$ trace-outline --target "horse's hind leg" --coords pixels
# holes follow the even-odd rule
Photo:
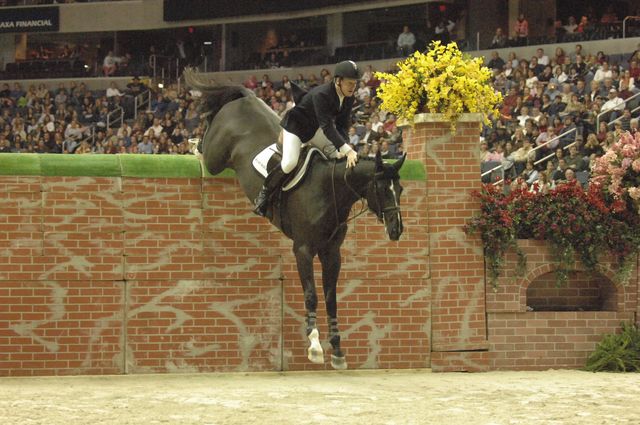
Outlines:
[[[296,259],[297,267],[303,288],[304,292],[305,308],[307,313],[306,318],[306,333],[310,343],[308,350],[308,359],[314,363],[324,363],[324,355],[320,340],[319,333],[317,329],[316,316],[317,305],[318,301],[313,272],[313,260],[315,253],[308,245],[295,243],[293,249]]]
[[[347,364],[344,352],[341,350],[337,316],[337,296],[336,292],[337,286],[337,282],[341,266],[341,261],[340,246],[344,236],[336,235],[337,240],[329,247],[319,252],[318,256],[322,265],[322,271],[323,287],[327,312],[329,329],[329,339],[332,349],[331,364],[334,369],[347,369]]]

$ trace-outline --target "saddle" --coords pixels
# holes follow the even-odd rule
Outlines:
[[[328,159],[320,149],[306,145],[303,145],[296,168],[291,172],[291,176],[285,183],[282,188],[283,192],[291,190],[298,186],[303,180],[309,168],[309,165],[314,155],[317,154],[324,160]],[[274,143],[261,151],[254,158],[252,162],[253,167],[265,178],[274,167],[279,166],[282,158],[282,144],[281,143]]]

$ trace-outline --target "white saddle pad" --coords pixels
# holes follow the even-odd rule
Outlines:
[[[253,159],[252,163],[255,169],[264,177],[268,176],[267,166],[269,161],[274,154],[278,152],[277,145],[274,143],[263,150]],[[282,189],[284,192],[292,189],[301,181],[307,170],[312,154],[317,151],[325,161],[327,158],[320,149],[313,147],[308,150],[303,165],[298,169],[294,176]]]

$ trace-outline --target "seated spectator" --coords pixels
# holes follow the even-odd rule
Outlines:
[[[153,124],[144,132],[144,136],[148,136],[151,138],[155,137],[159,137],[160,135],[163,131],[164,130],[160,122],[160,118],[154,118],[153,120]]]
[[[563,27],[567,34],[571,34],[575,33],[578,27],[578,25],[575,17],[573,16],[569,16],[567,25]]]
[[[123,95],[119,90],[115,82],[111,82],[109,87],[107,88],[106,93],[106,97],[109,99],[115,97],[119,97]]]
[[[492,39],[490,47],[491,49],[502,48],[506,47],[507,43],[507,38],[505,34],[503,32],[502,28],[498,27]]]
[[[366,127],[364,134],[361,138],[361,139],[360,143],[365,144],[369,144],[380,139],[380,134],[373,130],[372,127],[372,122],[369,121],[365,123],[365,129]]]
[[[575,171],[583,171],[587,169],[587,168],[582,155],[580,154],[576,145],[574,144],[569,147],[569,154],[566,158],[566,162],[567,166]]]
[[[584,155],[588,158],[590,163],[594,159],[604,154],[604,150],[601,145],[594,133],[590,133],[587,137],[586,142],[584,146]]]
[[[505,65],[505,61],[500,57],[498,52],[497,51],[493,51],[492,53],[491,51],[491,58],[487,65],[488,68],[494,70],[496,69],[501,70],[503,69]]]
[[[553,172],[552,179],[556,183],[565,179],[565,171],[569,169],[565,159],[560,157],[557,161],[557,165],[554,170]]]
[[[550,61],[548,56],[544,53],[544,49],[540,48],[539,47],[536,51],[536,53],[537,63],[543,66],[546,66],[550,64]]]
[[[395,159],[396,157],[390,150],[389,142],[387,140],[383,139],[380,144],[380,152],[382,159]]]
[[[138,153],[145,154],[153,154],[154,149],[154,145],[151,139],[148,135],[144,135],[141,142],[137,144],[137,149]]]
[[[109,51],[105,57],[103,61],[103,73],[105,77],[109,77],[115,75],[117,68],[117,64],[122,60],[114,55],[113,51]]]
[[[511,154],[511,159],[513,160],[516,174],[519,175],[525,167],[525,164],[530,161],[532,162],[535,161],[536,153],[533,149],[530,139],[527,136],[523,141],[523,146],[518,149]]]
[[[359,83],[359,87],[356,94],[357,99],[362,102],[368,97],[371,97],[371,91],[370,87],[367,86],[365,82],[361,80]]]
[[[144,92],[147,88],[145,84],[140,81],[139,77],[135,76],[131,82],[127,84],[127,94],[132,96],[136,96]]]
[[[523,179],[527,184],[527,186],[531,186],[534,182],[538,180],[538,176],[539,176],[538,172],[534,167],[534,163],[531,161],[527,161],[525,167],[526,168],[522,171],[521,176]]]
[[[614,88],[610,88],[609,93],[608,100],[601,106],[600,112],[610,112],[604,115],[606,120],[611,121],[615,120],[621,113],[624,109],[625,103],[623,99],[618,96],[618,91]]]
[[[599,83],[604,81],[605,78],[612,78],[612,72],[609,68],[609,64],[605,60],[602,64],[597,70],[594,75],[593,80]]]
[[[489,148],[488,142],[486,140],[482,140],[480,143],[480,161],[483,162],[487,162],[487,158],[488,158],[490,153]]]
[[[558,95],[556,95],[551,106],[549,107],[548,112],[548,113],[550,117],[554,117],[559,116],[562,111],[566,108],[566,103],[565,105],[562,101],[562,97]]]
[[[439,20],[438,24],[434,27],[434,40],[439,40],[443,44],[448,44],[451,40],[451,35],[453,30],[455,26],[454,22],[448,19],[443,18]]]
[[[547,171],[542,171],[538,173],[538,179],[530,185],[530,191],[536,193],[547,194],[553,187],[553,182],[550,181]]]
[[[405,25],[397,40],[397,47],[398,53],[402,56],[408,56],[414,52],[414,46],[416,42],[416,39],[413,33],[410,31],[409,26]]]
[[[486,156],[485,161],[488,162],[502,162],[504,159],[504,147],[503,143],[498,143],[493,150],[489,152]]]

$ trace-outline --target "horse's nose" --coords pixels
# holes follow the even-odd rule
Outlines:
[[[390,240],[395,241],[399,240],[401,235],[403,232],[403,226],[402,221],[396,221],[389,229],[389,236]]]

